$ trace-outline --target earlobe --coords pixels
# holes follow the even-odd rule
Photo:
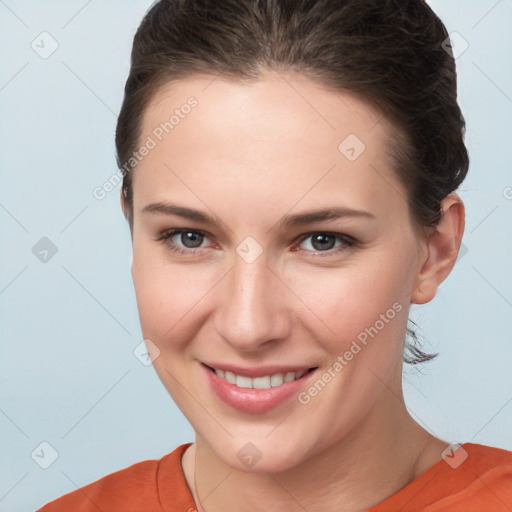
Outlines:
[[[411,293],[411,302],[417,304],[427,303],[434,298],[440,285],[449,275],[455,264],[463,236],[465,224],[465,213],[463,201],[455,194],[451,193],[441,203],[442,216],[438,224],[426,241],[428,251],[426,260],[424,261],[416,278],[414,288]]]

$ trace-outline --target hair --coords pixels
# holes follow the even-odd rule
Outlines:
[[[454,57],[444,49],[449,41],[447,30],[439,18],[423,0],[159,0],[149,8],[134,37],[129,75],[126,82],[124,100],[118,117],[115,140],[117,164],[123,175],[123,191],[126,207],[124,212],[133,230],[133,200],[132,179],[136,161],[132,156],[138,148],[144,111],[159,90],[174,81],[200,75],[220,75],[234,81],[258,80],[265,71],[295,72],[332,90],[355,95],[375,108],[398,131],[390,149],[396,175],[407,191],[410,215],[416,229],[435,227],[441,218],[441,201],[462,183],[468,171],[469,159],[464,142],[465,122],[457,101],[457,81]],[[414,342],[405,342],[404,362],[412,364],[428,361],[436,355],[422,352],[416,332],[408,327],[407,332]]]

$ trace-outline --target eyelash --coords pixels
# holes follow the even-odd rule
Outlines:
[[[341,246],[324,251],[313,252],[305,249],[298,249],[311,253],[315,257],[326,257],[336,255],[356,245],[356,240],[344,234],[321,231],[316,231],[302,235],[299,239],[300,244],[314,235],[326,235],[334,238],[344,243]],[[176,246],[172,239],[175,235],[183,233],[193,233],[208,238],[208,234],[200,230],[184,229],[177,229],[163,232],[156,240],[162,243],[173,252],[179,254],[185,254],[190,255],[199,252],[205,248],[188,248],[184,249]]]

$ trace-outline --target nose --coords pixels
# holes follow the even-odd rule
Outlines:
[[[248,263],[236,255],[233,267],[221,284],[221,292],[217,303],[216,320],[216,329],[221,338],[238,352],[256,352],[269,343],[285,338],[289,335],[290,325],[290,317],[287,306],[293,295],[275,272],[268,267],[263,254],[255,262]]]

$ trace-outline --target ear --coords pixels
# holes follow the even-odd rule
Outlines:
[[[126,219],[127,217],[128,219],[127,215],[128,209],[127,211],[127,206],[126,199],[123,187],[121,187],[120,196],[120,198],[121,208]],[[131,227],[130,228],[130,234],[132,242],[132,251],[130,257],[130,272],[133,279],[133,233]]]
[[[132,222],[130,218],[130,211],[128,207],[127,201],[125,193],[125,189],[121,186],[120,197],[121,208],[125,218],[128,222],[130,230],[130,236],[133,244],[133,227]]]
[[[121,186],[120,191],[120,198],[121,208],[125,217],[126,217],[126,211],[127,213],[126,207],[125,192],[123,186]]]
[[[463,236],[465,224],[465,211],[463,202],[456,194],[451,193],[441,203],[442,214],[438,225],[434,227],[426,239],[427,257],[423,262],[414,283],[414,288],[411,294],[411,302],[417,304],[427,303],[434,298],[440,285],[449,275],[455,264]]]

